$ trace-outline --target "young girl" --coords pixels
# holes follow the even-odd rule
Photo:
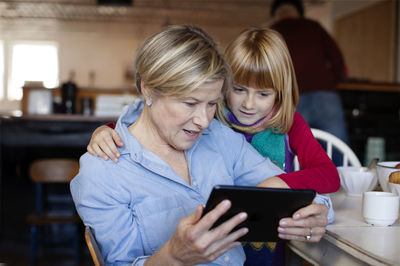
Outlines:
[[[218,119],[225,122],[238,132],[242,133],[251,144],[265,157],[269,158],[289,174],[283,174],[272,180],[276,186],[305,189],[313,189],[320,193],[331,193],[337,191],[341,185],[336,168],[312,134],[310,129],[302,117],[295,110],[298,100],[298,89],[295,74],[290,56],[284,40],[278,33],[269,29],[251,28],[244,31],[227,47],[225,55],[232,69],[234,78],[234,84],[224,96],[224,101],[219,104],[217,114]],[[284,265],[283,245],[274,243],[246,243],[244,247],[247,259],[245,265]],[[91,154],[103,157],[105,160],[109,157],[116,161],[119,154],[114,142],[119,146],[124,145],[115,131],[103,125],[95,131],[88,146],[88,150]],[[296,154],[302,170],[293,172],[293,159]]]

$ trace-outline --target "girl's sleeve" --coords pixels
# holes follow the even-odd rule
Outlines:
[[[105,125],[111,128],[114,129],[115,129],[115,125],[116,126],[114,122],[110,122]]]
[[[280,175],[278,176],[292,188],[303,189],[311,189],[315,190],[319,193],[332,193],[337,191],[340,187],[340,179],[337,170],[335,166],[317,140],[313,136],[310,128],[300,114],[296,112],[292,126],[288,134],[290,147],[292,150],[298,157],[298,158],[301,169],[302,170]]]

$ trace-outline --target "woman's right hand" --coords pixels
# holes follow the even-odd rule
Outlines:
[[[120,147],[124,145],[122,141],[117,132],[113,129],[105,125],[104,125],[97,128],[93,133],[90,141],[87,147],[87,151],[91,154],[103,158],[105,161],[109,158],[116,162],[117,162],[120,155],[116,145]]]
[[[165,245],[145,263],[151,265],[161,261],[167,262],[171,262],[171,265],[191,265],[212,262],[230,249],[242,245],[237,240],[248,232],[248,228],[242,228],[231,233],[233,229],[247,218],[247,214],[243,212],[236,215],[227,221],[215,228],[211,229],[212,225],[232,206],[229,200],[224,200],[202,218],[203,206],[199,205],[196,210],[192,214],[181,219],[174,234]]]

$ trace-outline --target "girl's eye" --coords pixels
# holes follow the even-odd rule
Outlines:
[[[195,103],[193,102],[184,102],[186,105],[190,107],[195,106]]]
[[[235,92],[244,92],[244,89],[239,87],[235,87],[233,88]]]
[[[212,102],[208,104],[210,105],[208,106],[211,106],[212,107],[217,105],[217,102]]]
[[[259,95],[263,97],[267,97],[273,95],[273,92],[271,91],[259,91]]]

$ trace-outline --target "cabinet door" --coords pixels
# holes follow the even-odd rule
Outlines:
[[[395,41],[396,30],[395,23],[396,1],[382,1],[368,6],[337,19],[334,23],[335,38],[343,52],[349,72],[349,77],[354,78],[380,82],[395,82],[395,63],[396,65],[395,52],[396,48]]]

